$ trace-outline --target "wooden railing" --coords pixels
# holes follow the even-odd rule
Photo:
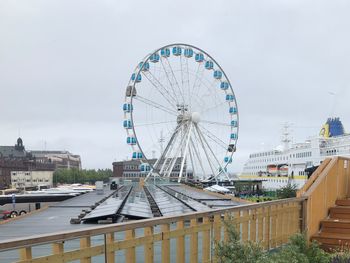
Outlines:
[[[326,159],[313,174],[303,188],[298,193],[297,197],[303,197],[307,199],[304,212],[305,218],[305,229],[309,238],[318,232],[319,230],[321,220],[325,219],[328,215],[330,207],[334,206],[336,200],[345,198],[349,196],[350,182],[350,170],[349,166],[350,158],[340,157],[334,157],[331,159]]]
[[[262,203],[244,205],[226,209],[214,210],[207,212],[198,212],[179,216],[150,219],[77,230],[30,237],[22,239],[10,240],[0,242],[0,253],[7,253],[11,250],[19,250],[17,262],[37,263],[42,262],[67,262],[78,260],[85,263],[90,262],[96,257],[102,257],[99,262],[161,262],[165,263],[172,262],[216,262],[214,250],[215,242],[227,240],[228,234],[224,221],[231,220],[239,232],[243,241],[249,240],[260,242],[267,249],[275,248],[287,242],[288,238],[293,234],[301,231],[301,217],[303,198],[293,198]],[[37,247],[41,247],[40,252],[37,251]]]

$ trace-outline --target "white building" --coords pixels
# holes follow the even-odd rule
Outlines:
[[[16,188],[28,188],[35,187],[40,185],[43,186],[43,185],[52,187],[53,185],[53,171],[12,171],[11,174],[11,185]]]

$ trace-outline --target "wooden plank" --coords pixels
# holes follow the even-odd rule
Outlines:
[[[147,263],[153,263],[154,259],[154,250],[153,241],[151,241],[147,243],[146,244],[144,247],[144,262]],[[147,237],[152,237],[153,235],[153,227],[145,227],[144,230],[144,236]]]
[[[53,243],[52,246],[52,250],[53,254],[57,255],[59,254],[63,254],[64,250],[64,246],[63,242],[55,242],[57,243]]]
[[[249,240],[254,242],[258,241],[256,240],[257,234],[256,228],[257,222],[257,210],[255,209],[251,209],[249,213],[250,213],[249,217],[250,219]]]
[[[282,245],[283,233],[283,212],[284,214],[283,204],[277,206],[277,220],[276,225],[277,223],[276,230],[276,246],[278,247]]]
[[[258,229],[257,241],[262,243],[261,244],[263,245],[263,241],[264,237],[263,235],[264,223],[263,208],[258,208],[257,211]]]
[[[135,263],[136,261],[135,247],[129,247],[131,248],[127,248],[125,254],[125,262],[128,263]],[[133,230],[129,230],[125,231],[125,240],[134,240],[135,238],[135,229],[131,229]]]
[[[277,216],[276,205],[272,205],[274,206],[271,206],[271,211],[270,209],[271,217],[271,227],[270,244],[270,248],[275,248],[276,246],[276,230]]]
[[[178,237],[176,243],[176,263],[184,263],[185,261],[185,242],[184,235],[182,235]],[[178,221],[177,224],[177,230],[183,230],[184,228],[184,221]]]
[[[265,207],[264,210],[265,219],[264,222],[264,247],[267,251],[268,250],[271,248],[271,239],[270,241],[271,235],[271,206],[267,207]]]
[[[19,251],[20,255],[20,260],[31,260],[32,258],[32,248],[30,247],[23,247],[25,248],[21,248]]]
[[[214,241],[216,242],[220,242],[221,240],[221,228],[222,224],[221,219],[221,214],[215,214],[214,217],[213,225],[214,233]]]
[[[202,261],[200,262],[210,262],[210,230],[206,230],[202,232]],[[203,224],[208,224],[210,223],[210,219],[208,217],[204,217],[203,220]]]
[[[90,248],[91,246],[91,238],[89,237],[85,237],[80,239],[80,249]],[[80,263],[91,263],[91,257],[85,257],[81,258],[81,259]]]
[[[193,263],[198,263],[198,234],[197,232],[193,232],[190,236],[190,262]],[[196,227],[197,225],[197,219],[191,219],[190,223],[190,227]]]
[[[105,253],[106,257],[106,263],[114,263],[115,261],[115,252],[112,248],[114,241],[114,233],[109,233],[105,235],[106,249]]]
[[[169,234],[170,228],[169,224],[163,224],[161,227],[162,234],[163,236],[161,246],[161,255],[162,263],[170,263],[170,243]]]
[[[242,239],[243,242],[248,240],[248,236],[249,220],[249,211],[247,210],[243,210],[241,215],[242,229],[241,235]]]

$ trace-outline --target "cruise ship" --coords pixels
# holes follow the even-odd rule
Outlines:
[[[350,134],[345,133],[343,125],[339,118],[329,118],[321,129],[319,135],[311,137],[304,142],[291,144],[290,143],[288,127],[285,127],[283,134],[282,145],[273,150],[251,153],[248,160],[245,164],[240,178],[245,180],[250,179],[254,180],[258,179],[263,180],[263,188],[273,190],[286,186],[288,183],[295,184],[298,188],[302,187],[308,178],[308,171],[312,171],[316,169],[325,158],[336,156],[350,156]]]

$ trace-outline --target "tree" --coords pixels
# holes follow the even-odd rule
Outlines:
[[[296,197],[297,187],[297,185],[295,184],[288,183],[287,185],[283,187],[276,191],[277,193],[277,197],[280,199]]]

